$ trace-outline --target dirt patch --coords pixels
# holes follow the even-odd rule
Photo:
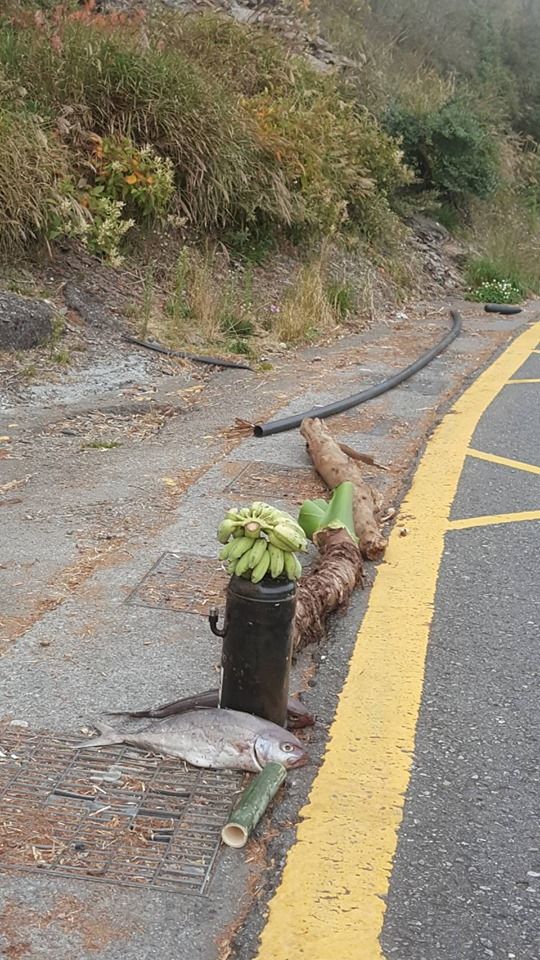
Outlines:
[[[74,934],[79,937],[85,952],[91,953],[101,950],[116,941],[127,938],[133,930],[119,926],[117,918],[103,909],[98,898],[91,901],[83,901],[72,895],[59,897],[47,912],[29,908],[25,903],[12,899],[8,900],[0,914],[0,936],[4,938],[3,956],[10,960],[31,957],[33,953],[33,945],[28,938],[30,933],[46,930],[52,925],[66,934]],[[73,951],[74,960],[82,955]]]
[[[123,548],[124,538],[112,537],[109,541],[92,548],[85,549],[83,555],[73,564],[60,571],[53,584],[49,584],[49,588],[64,591],[54,596],[40,598],[25,615],[0,618],[0,627],[2,634],[0,641],[0,658],[9,648],[9,644],[22,636],[47,613],[57,608],[98,569],[109,567],[128,559],[131,555]]]

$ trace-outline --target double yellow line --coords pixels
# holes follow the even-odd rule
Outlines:
[[[474,429],[485,410],[540,341],[540,322],[521,334],[463,395],[436,430],[427,447],[401,511],[407,518],[408,535],[404,537],[394,528],[384,563],[379,567],[330,734],[323,764],[314,782],[308,802],[301,811],[297,839],[289,854],[280,885],[272,901],[257,960],[380,960],[383,956],[379,942],[385,911],[385,903],[409,777],[424,676],[424,667],[439,569],[446,531],[460,521],[449,522],[449,514]],[[515,519],[534,519],[525,515],[513,515]]]

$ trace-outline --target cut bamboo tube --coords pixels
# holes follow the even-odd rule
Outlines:
[[[285,767],[280,763],[270,762],[251,782],[245,790],[226,824],[222,830],[222,840],[226,845],[236,848],[242,848],[246,844],[250,834],[261,818],[286,777],[287,772]]]

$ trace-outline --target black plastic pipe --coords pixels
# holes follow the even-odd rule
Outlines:
[[[226,360],[222,358],[204,355],[199,355],[184,351],[167,348],[153,341],[145,341],[129,335],[124,335],[122,340],[168,356],[178,357],[199,363],[235,369],[252,370],[251,366],[245,363]]]
[[[298,427],[305,418],[315,417],[324,419],[343,412],[385,393],[406,380],[423,368],[445,349],[460,334],[462,322],[460,314],[455,310],[451,310],[452,326],[447,335],[433,347],[420,356],[417,360],[391,377],[379,383],[354,394],[350,396],[323,406],[314,407],[305,412],[263,424],[254,425],[254,435],[260,438],[287,431]]]
[[[523,308],[521,306],[504,304],[486,303],[484,306],[484,310],[489,313],[498,313],[504,315],[511,315],[521,313]]]

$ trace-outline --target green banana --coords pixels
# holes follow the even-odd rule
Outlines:
[[[269,543],[264,539],[260,538],[259,540],[255,541],[249,553],[250,558],[249,561],[249,565],[250,569],[255,569],[266,551]]]
[[[243,554],[236,562],[235,572],[236,576],[242,576],[249,573],[250,569],[250,551],[254,541],[250,541],[250,549]]]
[[[306,538],[302,530],[301,534],[287,524],[281,523],[276,525],[273,532],[275,537],[276,536],[286,544],[289,544],[288,550],[293,551],[306,548]]]
[[[284,553],[280,548],[269,542],[268,546],[268,550],[270,557],[270,571],[272,578],[276,579],[283,573],[284,567]]]
[[[283,540],[278,536],[277,536],[272,529],[267,535],[270,543],[276,547],[284,552],[291,552],[291,548],[290,543]]]
[[[222,561],[228,560],[231,548],[234,541],[230,541],[221,550],[219,554],[219,560]]]
[[[219,526],[217,535],[220,543],[226,544],[230,536],[233,535],[237,525],[235,521],[230,518],[226,517]]]
[[[270,564],[270,556],[268,550],[265,550],[259,562],[252,571],[251,576],[252,583],[257,583],[262,580],[268,571]]]
[[[231,576],[235,574],[236,566],[236,560],[232,560],[228,562],[227,567],[227,573]]]
[[[289,580],[296,580],[300,577],[302,570],[301,565],[294,553],[287,553],[284,558],[285,567],[285,571]]]
[[[230,550],[228,554],[229,559],[238,560],[253,546],[253,540],[248,537],[241,537],[232,541]]]

